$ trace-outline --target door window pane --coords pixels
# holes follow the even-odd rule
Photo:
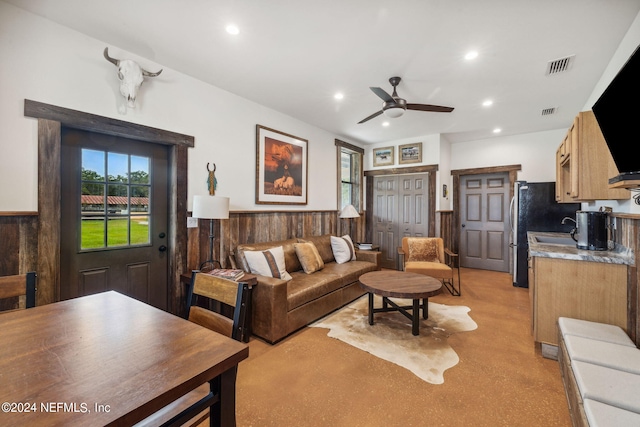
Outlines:
[[[150,158],[125,154],[83,149],[82,154],[80,241],[80,250],[89,250],[126,247],[126,246],[147,245],[151,243],[150,216],[150,195],[151,191]]]
[[[107,169],[110,182],[128,182],[129,156],[125,154],[115,153],[110,152],[108,155],[108,164]]]
[[[83,216],[81,222],[81,249],[99,249],[105,247],[105,230],[104,226],[105,222],[103,216],[97,217],[87,217]]]

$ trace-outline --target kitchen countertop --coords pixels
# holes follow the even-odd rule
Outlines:
[[[618,264],[635,265],[635,256],[633,250],[618,244],[617,243],[615,249],[607,251],[595,251],[578,249],[575,245],[543,243],[538,242],[534,237],[556,237],[571,238],[570,233],[540,232],[527,232],[530,256],[565,259],[572,260]]]

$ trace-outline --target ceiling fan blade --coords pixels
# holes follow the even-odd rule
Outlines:
[[[407,103],[407,109],[410,110],[424,111],[433,112],[450,112],[454,110],[454,107],[449,107],[433,105],[423,104],[417,104]]]
[[[363,123],[378,116],[383,113],[383,110],[381,110],[371,115],[364,119],[357,123],[359,124]]]
[[[379,97],[384,101],[387,102],[394,102],[394,98],[381,88],[377,87],[370,87],[371,90]]]

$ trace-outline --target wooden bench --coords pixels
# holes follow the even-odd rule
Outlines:
[[[640,426],[640,351],[624,331],[618,326],[561,317],[558,321],[559,344],[558,349],[558,358],[572,421],[574,426]]]

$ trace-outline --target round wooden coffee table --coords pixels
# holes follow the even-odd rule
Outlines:
[[[415,336],[419,335],[419,309],[423,308],[423,318],[428,319],[428,298],[442,292],[442,284],[439,280],[426,275],[401,271],[390,270],[388,271],[376,271],[367,273],[359,277],[361,287],[368,292],[369,298],[368,320],[370,325],[374,325],[373,314],[380,312],[398,311],[412,321],[412,334]],[[387,298],[397,298],[412,299],[414,303],[410,306],[400,306]],[[382,296],[383,303],[382,308],[373,308],[374,295]],[[412,310],[411,315],[407,310]],[[422,298],[422,304],[419,303]]]

